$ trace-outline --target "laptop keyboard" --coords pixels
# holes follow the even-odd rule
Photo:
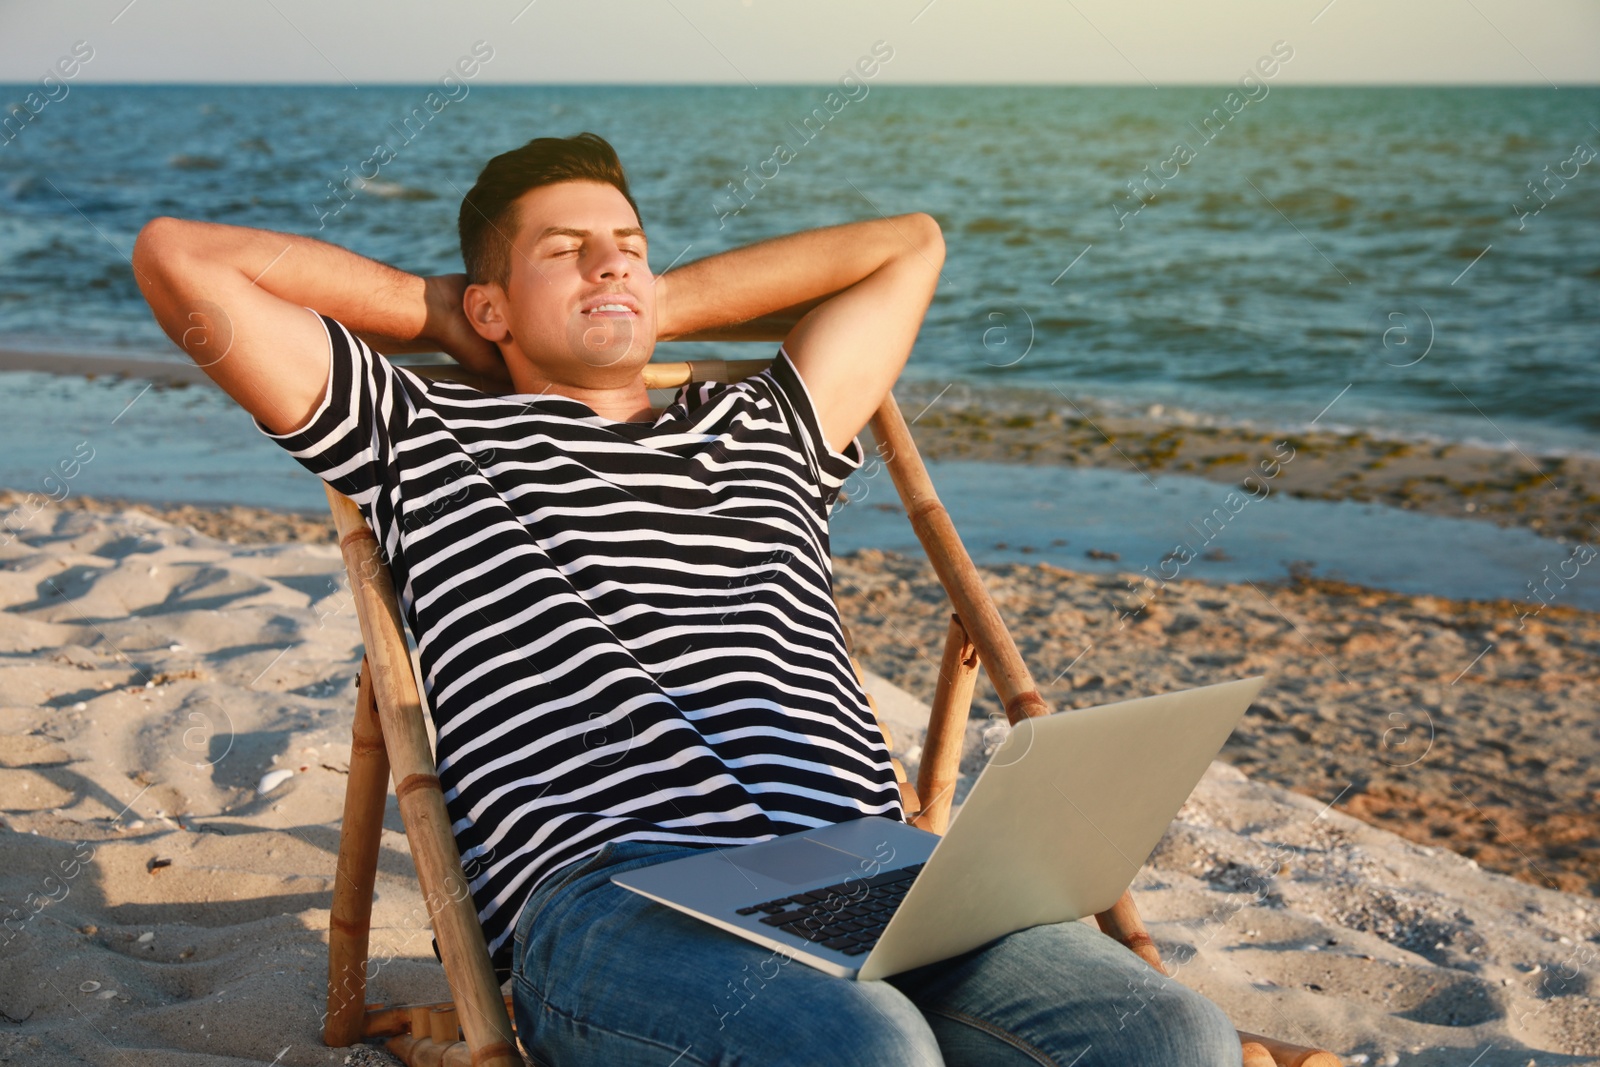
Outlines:
[[[876,942],[923,866],[919,863],[864,879],[849,881],[737,909],[737,915],[765,913],[760,922],[851,956],[867,953]]]

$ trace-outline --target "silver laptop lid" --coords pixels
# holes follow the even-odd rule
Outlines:
[[[1130,884],[1266,679],[1258,677],[1027,719],[1014,726],[981,773],[952,824],[859,972],[859,979],[879,978],[953,956],[1007,933],[1033,925],[1077,919],[1109,908]]]

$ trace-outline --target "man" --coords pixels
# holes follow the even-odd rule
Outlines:
[[[645,232],[619,160],[601,137],[540,138],[490,161],[460,207],[464,277],[418,278],[308,238],[160,218],[142,231],[133,258],[143,292],[165,330],[292,455],[360,505],[390,560],[436,721],[439,774],[492,958],[512,976],[519,1038],[544,1063],[1240,1063],[1240,1045],[1220,1012],[1081,922],[1038,927],[886,982],[851,982],[823,974],[611,885],[609,875],[706,847],[741,844],[868,814],[904,818],[887,753],[849,662],[832,596],[827,520],[844,479],[864,461],[858,434],[903,368],[939,278],[944,242],[933,218],[919,213],[795,233],[652,275]],[[660,338],[782,340],[773,367],[740,384],[686,387],[656,416],[640,375]],[[373,354],[442,348],[469,368],[505,382],[505,396],[420,379]]]

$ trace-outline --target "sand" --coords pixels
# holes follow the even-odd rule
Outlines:
[[[1173,583],[1119,631],[1126,584],[1046,566],[1005,565],[985,571],[1048,700],[1076,707],[1265,669],[1273,679],[1134,883],[1142,911],[1179,979],[1218,1001],[1241,1028],[1331,1048],[1353,1063],[1499,1065],[1600,1063],[1600,1005],[1592,989],[1600,910],[1594,899],[1594,665],[1600,618],[1552,609],[1517,632],[1514,604],[1466,604],[1309,583],[1258,587]],[[335,547],[315,540],[316,521],[240,509],[217,521],[230,543],[143,510],[76,500],[48,509],[0,553],[0,820],[0,910],[12,916],[0,936],[0,1061],[34,1064],[341,1064],[351,1052],[320,1045],[327,915],[360,640]],[[913,775],[946,611],[925,562],[865,551],[835,560],[837,593],[874,693]],[[390,802],[374,919],[375,1000],[444,999],[397,812]],[[981,678],[963,782],[980,766],[996,702]],[[1486,634],[1500,643],[1459,679]]]
[[[1270,682],[1222,756],[1254,777],[1308,794],[1417,841],[1449,848],[1535,884],[1592,894],[1600,890],[1600,732],[1592,711],[1600,698],[1600,615],[1551,606],[1536,617],[1520,618],[1517,603],[1452,601],[1303,579],[1275,584],[1212,585],[1178,580],[1153,593],[1127,575],[1088,576],[1046,564],[985,567],[991,591],[1046,699],[1061,707],[1077,707],[1256,673],[1267,673]],[[835,588],[862,660],[910,691],[931,695],[948,612],[931,566],[921,560],[867,550],[838,561]],[[998,723],[1002,711],[986,681],[980,678],[973,714]]]

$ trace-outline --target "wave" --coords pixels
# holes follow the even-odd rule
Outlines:
[[[438,199],[438,195],[430,190],[404,185],[397,182],[381,179],[373,179],[357,178],[358,188],[364,193],[385,199],[396,200],[411,200],[416,201]]]

